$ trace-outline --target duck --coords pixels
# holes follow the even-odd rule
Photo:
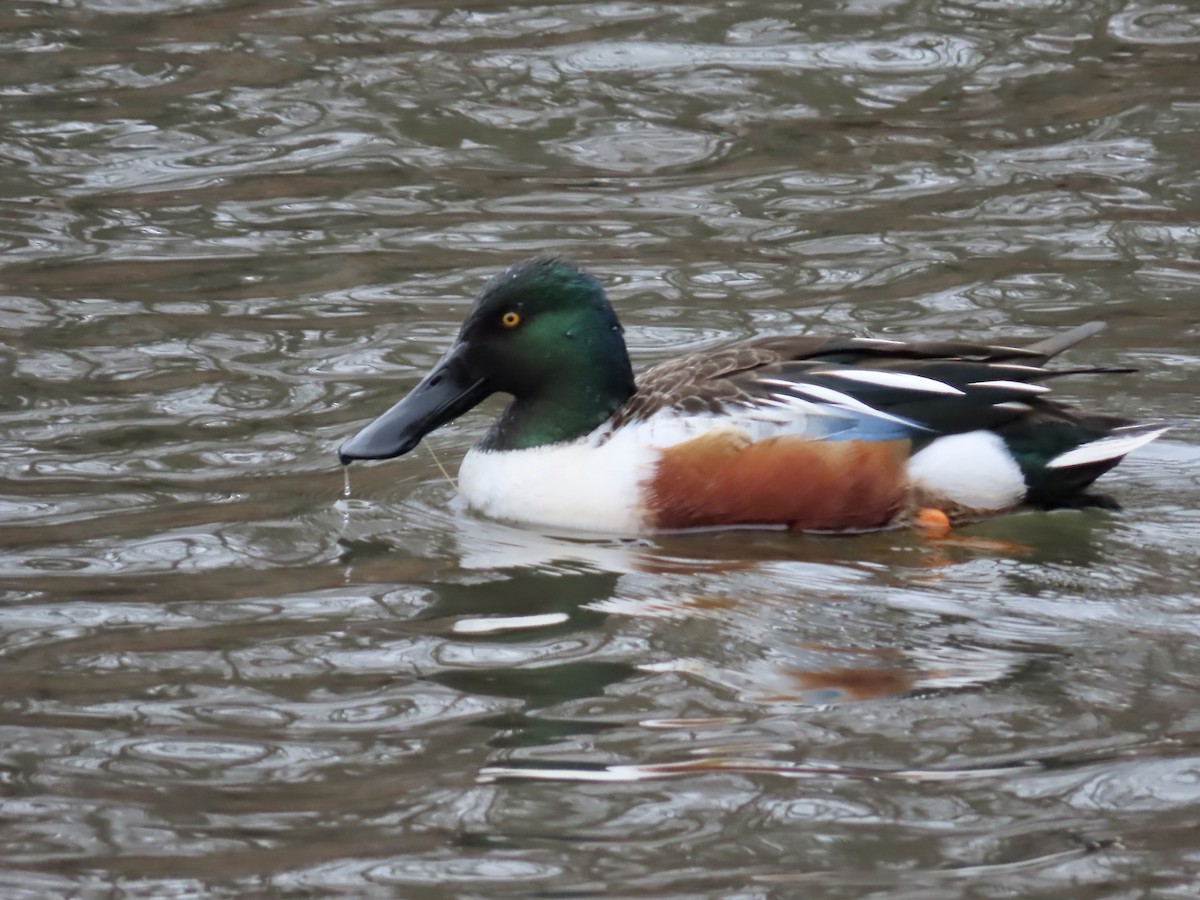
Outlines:
[[[904,341],[852,336],[769,336],[683,355],[634,374],[620,323],[599,279],[567,259],[540,256],[511,266],[484,285],[449,349],[410,393],[339,446],[340,463],[402,457],[429,434],[498,392],[512,399],[462,461],[456,488],[469,507],[484,515],[533,527],[624,535],[696,529],[759,527],[822,532],[866,532],[933,519],[958,524],[1024,508],[1119,508],[1110,497],[1091,491],[1092,483],[1133,451],[1162,435],[1168,426],[1079,409],[1048,397],[1047,381],[1068,375],[1106,375],[1134,370],[1103,367],[1049,368],[1052,358],[1104,329],[1103,322],[1089,322],[1021,348],[959,341]]]

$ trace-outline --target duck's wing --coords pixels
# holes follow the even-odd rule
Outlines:
[[[937,436],[983,429],[995,430],[1029,416],[1071,417],[1063,407],[1043,399],[1050,389],[1040,382],[1063,374],[1104,373],[1129,370],[1093,367],[1059,370],[1044,368],[1049,358],[1102,329],[1101,323],[1090,323],[1024,348],[963,342],[902,342],[861,338],[767,338],[677,358],[650,368],[637,379],[637,392],[618,412],[615,425],[644,420],[665,409],[683,415],[736,415],[748,410],[783,421],[788,415],[822,413],[861,423],[888,423],[887,432],[893,436],[899,426],[919,443]],[[1106,416],[1103,431],[1118,423]]]
[[[617,412],[614,422],[615,427],[647,419],[664,409],[684,415],[721,414],[736,406],[742,406],[752,399],[746,380],[737,376],[766,370],[787,358],[767,341],[751,341],[674,358],[652,367],[637,377],[635,393]],[[825,342],[821,339],[799,339],[817,346]]]

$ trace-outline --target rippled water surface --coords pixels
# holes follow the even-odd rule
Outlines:
[[[0,12],[0,750],[3,897],[322,896],[1193,897],[1200,888],[1199,409],[1195,371],[1200,362],[1200,13],[1194,3],[1065,0],[498,4],[343,0],[6,0]],[[807,331],[1020,342],[1097,317],[1112,328],[1071,355],[1080,364],[1138,367],[1138,374],[1060,382],[1078,402],[1177,426],[1104,480],[1126,511],[1016,515],[963,530],[975,543],[935,546],[904,532],[838,538],[731,532],[624,542],[545,535],[478,518],[460,508],[434,457],[452,468],[498,407],[467,415],[408,458],[354,469],[347,501],[333,449],[401,395],[441,353],[484,278],[540,251],[574,257],[609,286],[638,366],[736,338]]]

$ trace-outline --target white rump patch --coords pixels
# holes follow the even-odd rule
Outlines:
[[[863,383],[917,392],[953,395],[961,395],[965,392],[943,382],[915,374],[882,370],[858,369],[849,370],[818,370],[811,374],[833,376]]]
[[[1135,425],[1115,429],[1111,435],[1083,444],[1056,457],[1046,464],[1046,468],[1067,468],[1118,459],[1154,440],[1168,430],[1170,426]]]
[[[985,429],[943,437],[934,441],[911,458],[908,465],[908,472],[911,483],[949,502],[977,511],[998,511],[1018,505],[1025,496],[1027,486],[1020,468],[999,436]]]

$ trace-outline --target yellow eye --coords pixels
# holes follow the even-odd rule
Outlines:
[[[507,328],[515,328],[521,321],[521,317],[519,313],[510,310],[510,311],[504,313],[501,318],[501,324]]]

